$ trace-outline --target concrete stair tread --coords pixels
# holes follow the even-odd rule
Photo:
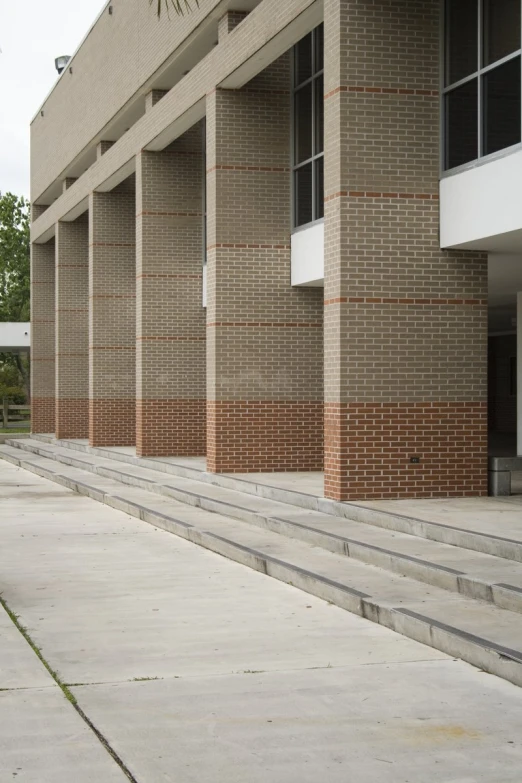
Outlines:
[[[522,526],[519,521],[518,506],[522,505],[522,498],[510,503],[498,503],[498,499],[490,499],[496,504],[494,516],[488,511],[475,510],[468,518],[452,519],[451,512],[446,510],[443,500],[436,502],[437,513],[433,513],[434,503],[425,506],[422,501],[402,501],[394,507],[400,510],[391,512],[384,501],[348,503],[342,503],[293,490],[286,490],[263,483],[256,483],[255,474],[249,479],[230,475],[206,473],[203,469],[188,466],[195,463],[189,458],[137,458],[131,449],[101,448],[89,448],[87,441],[58,441],[51,435],[32,435],[36,441],[63,447],[71,451],[79,451],[129,465],[137,465],[173,475],[195,479],[206,484],[215,485],[282,502],[300,509],[319,511],[333,517],[355,521],[481,552],[522,562]],[[451,499],[451,508],[459,500]],[[463,499],[463,504],[469,504],[470,499]]]
[[[223,555],[289,583],[452,655],[458,656],[522,686],[522,621],[519,615],[504,609],[404,577],[297,540],[215,513],[189,506],[157,494],[39,456],[27,457],[16,448],[0,448],[0,456],[25,468],[185,538]]]
[[[19,449],[70,465],[91,471],[110,480],[136,483],[145,490],[168,495],[180,500],[182,504],[189,503],[285,534],[293,539],[304,540],[331,551],[443,588],[493,602],[507,609],[522,612],[522,564],[483,553],[460,549],[454,546],[318,512],[298,508],[279,502],[185,478],[169,475],[136,465],[128,465],[87,453],[77,454],[67,448],[38,441],[25,440],[14,448],[7,446],[15,456]]]

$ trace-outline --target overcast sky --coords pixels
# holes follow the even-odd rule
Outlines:
[[[72,54],[105,4],[105,0],[0,0],[0,97],[1,101],[0,118],[0,192],[4,193],[9,191],[29,197],[29,123],[56,81],[57,75],[53,61],[58,55]]]

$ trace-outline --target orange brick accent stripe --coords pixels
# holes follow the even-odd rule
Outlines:
[[[141,217],[156,216],[165,217],[163,216],[184,217],[192,217],[199,218],[203,216],[201,211],[196,212],[174,211],[145,211],[145,210],[136,214],[137,218]]]
[[[89,299],[109,299],[107,300],[116,299],[116,300],[123,299],[135,299],[137,294],[126,294],[118,295],[114,294],[108,295],[96,294],[89,297]]]
[[[271,167],[267,166],[256,166],[230,165],[218,164],[207,169],[207,175],[215,171],[234,171],[253,172],[276,173],[286,173],[290,172],[290,167],[284,166]]]
[[[458,403],[449,402],[371,403],[325,403],[325,496],[339,500],[353,500],[482,496],[487,494],[487,406],[485,402],[470,401]],[[411,464],[410,457],[419,457],[420,464]]]
[[[206,324],[208,328],[217,327],[254,327],[258,328],[262,327],[305,328],[323,328],[323,322],[286,322],[268,321],[266,322],[214,322]]]
[[[291,245],[274,245],[270,244],[226,243],[219,243],[207,246],[207,251],[210,251],[214,249],[258,249],[281,250],[287,251],[291,249]]]
[[[407,88],[379,87],[356,85],[342,85],[335,88],[324,95],[324,99],[327,100],[337,94],[342,93],[357,93],[376,94],[416,96],[436,98],[440,95],[438,90],[427,90]]]
[[[56,438],[61,439],[84,439],[88,438],[89,432],[89,399],[56,399]]]
[[[191,279],[196,280],[202,280],[202,274],[181,274],[159,273],[144,273],[136,277],[137,280],[142,279],[168,279],[187,280]]]
[[[89,247],[122,247],[131,248],[135,247],[135,243],[123,243],[119,242],[115,243],[111,242],[95,242],[89,244]]]
[[[136,337],[137,341],[170,341],[174,342],[181,341],[194,341],[199,342],[201,341],[206,342],[206,336],[191,336],[177,335],[175,336],[146,336]]]
[[[439,200],[439,194],[417,193],[378,192],[368,191],[339,191],[325,197],[325,203],[342,197],[359,198],[386,199],[414,200],[435,201]]]
[[[419,306],[445,306],[449,305],[484,306],[488,306],[488,299],[444,299],[440,298],[418,299],[409,298],[361,297],[340,297],[323,301],[325,306],[342,303],[386,304],[396,305]]]
[[[137,455],[142,457],[181,456],[204,456],[206,449],[206,399],[147,399],[136,401],[136,447]]]
[[[323,402],[268,401],[208,401],[207,406],[207,470],[214,472],[264,472],[287,471],[313,471],[322,470],[323,460]]]

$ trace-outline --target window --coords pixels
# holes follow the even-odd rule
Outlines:
[[[321,25],[300,41],[294,48],[292,103],[293,121],[292,167],[294,212],[293,217],[294,228],[320,219],[324,217],[324,88],[323,75],[324,53],[323,25]]]
[[[445,45],[443,102],[444,124],[444,169],[450,169],[521,143],[521,0],[445,0]]]

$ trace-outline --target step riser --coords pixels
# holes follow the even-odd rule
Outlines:
[[[143,489],[204,510],[224,515],[275,533],[323,548],[332,553],[349,557],[369,565],[376,566],[396,574],[415,579],[420,582],[473,598],[486,601],[503,608],[522,613],[522,594],[489,585],[470,577],[418,562],[359,543],[343,540],[311,530],[305,526],[270,517],[221,501],[204,497],[145,479],[122,474],[117,469],[92,465],[74,457],[55,454],[51,451],[25,443],[17,447],[22,450],[117,481],[126,485]]]
[[[225,540],[211,533],[199,530],[178,520],[170,519],[159,513],[124,499],[106,494],[87,485],[10,455],[2,455],[10,462],[56,483],[111,506],[145,522],[172,533],[207,549],[332,603],[346,610],[375,622],[414,640],[439,650],[451,656],[460,658],[490,673],[501,677],[522,687],[522,664],[504,657],[484,640],[484,647],[467,634],[442,628],[428,618],[411,617],[401,609],[390,608],[379,604],[369,597],[358,595],[321,577],[244,547]]]
[[[116,453],[106,449],[91,448],[86,445],[64,441],[57,441],[60,446],[114,460],[148,468],[250,494],[307,509],[409,535],[518,562],[522,562],[522,547],[521,543],[497,540],[487,536],[483,536],[464,530],[457,530],[451,527],[381,511],[376,511],[353,503],[342,503],[297,492],[280,489],[244,480],[218,474],[211,474],[160,461],[145,459],[137,460],[135,456]],[[33,439],[42,440],[47,443],[57,443],[47,436],[32,436]],[[22,448],[23,441],[11,445]]]

